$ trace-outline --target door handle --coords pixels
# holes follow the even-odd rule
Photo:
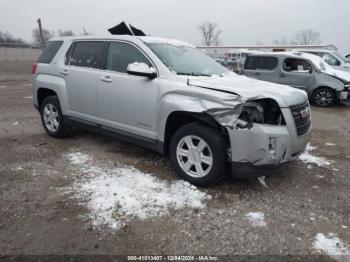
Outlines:
[[[256,76],[260,76],[260,72],[255,72],[255,74]]]
[[[112,78],[109,76],[103,76],[99,79],[102,81],[107,82],[112,82]]]
[[[64,69],[59,72],[63,75],[69,75],[69,73],[67,69]]]
[[[281,73],[280,76],[281,77],[283,78],[287,76],[283,73]]]

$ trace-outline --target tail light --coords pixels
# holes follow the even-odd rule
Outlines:
[[[38,67],[37,63],[33,63],[32,66],[32,73],[33,75],[36,74],[37,68]]]

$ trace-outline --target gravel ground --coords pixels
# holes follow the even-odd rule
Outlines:
[[[336,254],[350,254],[350,206],[349,202],[350,168],[350,108],[339,106],[325,109],[312,107],[313,128],[310,144],[317,147],[312,154],[330,161],[330,165],[321,166],[296,161],[266,177],[267,188],[261,185],[256,179],[244,181],[228,179],[210,188],[197,189],[179,181],[170,166],[167,158],[142,148],[81,130],[75,130],[72,136],[66,139],[52,139],[44,132],[37,112],[32,105],[30,79],[27,71],[19,73],[4,69],[7,65],[0,65],[1,76],[0,81],[0,255],[93,254],[132,254],[157,255],[161,254],[260,255],[292,255],[333,254],[329,249],[316,246],[316,236],[325,236],[330,241],[335,238]],[[94,199],[93,188],[86,195],[80,191],[82,184],[107,174],[116,184],[124,173],[119,174],[121,167],[134,168],[141,180],[143,174],[150,176],[149,187],[159,193],[164,185],[169,187],[180,186],[184,193],[188,192],[197,196],[202,193],[206,196],[193,203],[192,197],[184,202],[167,202],[162,204],[164,210],[142,217],[135,213],[121,215],[118,211],[131,206],[119,206],[110,195],[108,199],[112,202],[110,219],[123,221],[121,226],[114,228],[106,224],[96,223],[96,216],[103,216],[98,210],[93,212],[91,204]],[[82,161],[75,164],[66,157],[73,152],[87,156],[90,162]],[[138,202],[153,196],[138,195],[137,181],[130,184],[130,189]],[[349,261],[350,257],[332,257],[341,261]],[[15,68],[26,68],[26,64]],[[161,197],[165,198],[167,193],[163,192]],[[146,211],[149,206],[142,206]],[[328,260],[328,256],[321,259]]]

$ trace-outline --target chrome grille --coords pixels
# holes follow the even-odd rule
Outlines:
[[[291,111],[293,116],[296,128],[297,134],[299,136],[301,136],[305,134],[309,131],[311,126],[310,107],[308,102],[306,103],[301,105],[293,106],[291,107]]]

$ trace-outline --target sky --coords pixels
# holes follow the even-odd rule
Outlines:
[[[122,21],[126,21],[139,28],[151,35],[179,39],[197,45],[201,44],[201,36],[197,26],[204,21],[216,22],[222,31],[221,38],[221,44],[230,45],[252,45],[258,42],[269,44],[274,40],[284,37],[291,38],[299,31],[310,28],[320,33],[322,43],[336,45],[341,53],[350,53],[350,34],[349,30],[350,22],[350,0],[344,0],[0,0],[0,30],[11,32],[14,36],[22,38],[27,41],[32,41],[32,30],[37,27],[36,19],[40,16],[44,28],[55,31],[59,29],[66,30],[70,29],[77,34],[81,33],[84,26],[88,32],[98,35],[107,34],[106,30]]]

